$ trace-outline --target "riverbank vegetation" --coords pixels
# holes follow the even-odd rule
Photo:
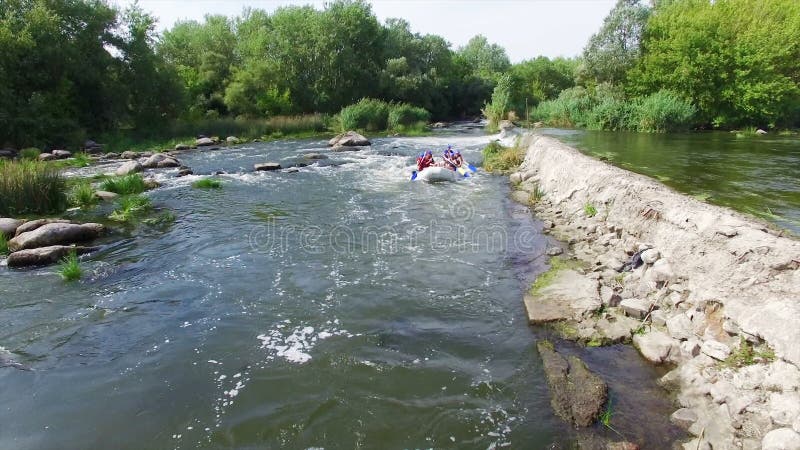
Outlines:
[[[483,160],[482,167],[489,172],[503,172],[515,169],[520,166],[524,159],[524,149],[518,146],[506,147],[498,142],[492,142],[484,148],[482,152]]]
[[[77,149],[88,138],[104,144],[106,151],[151,150],[166,143],[188,143],[199,134],[264,139],[340,130],[354,123],[368,129],[414,132],[423,121],[474,118],[484,112],[492,125],[510,117],[545,121],[549,125],[659,132],[693,128],[788,128],[800,126],[800,77],[796,69],[800,46],[773,44],[800,42],[800,3],[793,0],[725,0],[619,1],[578,58],[537,58],[512,65],[504,49],[479,35],[457,49],[438,35],[414,33],[408,22],[396,18],[380,23],[368,3],[358,0],[335,0],[319,10],[309,6],[286,6],[271,12],[249,8],[236,18],[210,14],[202,21],[180,21],[159,35],[155,18],[135,4],[122,12],[106,1],[8,0],[0,11],[0,110],[0,146]],[[377,102],[396,106],[388,110],[366,111]],[[39,151],[28,150],[22,156],[35,160]],[[497,86],[505,97],[490,99]]]
[[[556,99],[541,102],[532,113],[532,118],[556,126],[575,126],[595,129],[664,132],[691,128],[735,128],[740,127],[787,128],[800,126],[800,76],[796,69],[800,48],[796,45],[775,45],[774,42],[800,42],[800,3],[790,0],[763,2],[755,0],[728,0],[713,2],[697,0],[679,0],[655,3],[652,7],[636,0],[619,0],[599,31],[589,40],[576,73],[576,87],[562,90]]]
[[[15,161],[6,161],[0,160],[0,217],[12,217],[24,214],[49,214],[62,212],[67,208],[66,181],[58,169],[42,162],[25,160]]]
[[[57,271],[65,282],[74,281],[78,280],[82,277],[83,271],[80,265],[80,262],[75,251],[74,250],[61,260],[61,262]]]

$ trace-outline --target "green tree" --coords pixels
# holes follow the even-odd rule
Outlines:
[[[577,59],[556,58],[552,60],[543,56],[534,59],[521,62],[512,66],[509,72],[511,76],[512,86],[512,107],[518,111],[523,111],[527,101],[528,106],[532,108],[542,101],[557,98],[560,92],[575,85],[575,73],[579,63]]]
[[[583,53],[582,59],[581,76],[596,83],[608,82],[614,84],[624,81],[628,70],[635,65],[640,55],[640,47],[642,35],[650,13],[650,8],[641,4],[641,0],[618,0],[615,6],[604,20],[601,29],[591,37]]]
[[[777,126],[795,126],[800,118],[800,72],[797,62],[800,58],[800,3],[793,0],[773,0],[766,2],[755,0],[674,0],[660,5],[649,20],[643,43],[644,54],[636,69],[632,71],[629,91],[637,95],[646,95],[665,89],[680,93],[697,106],[700,123],[718,127],[730,127],[742,125]]]
[[[472,69],[474,74],[488,80],[497,81],[501,75],[507,71],[511,65],[504,48],[496,44],[489,44],[487,38],[481,35],[476,35],[468,41],[464,47],[460,48],[458,52],[461,56]]]

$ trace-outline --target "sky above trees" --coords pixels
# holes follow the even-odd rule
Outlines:
[[[615,0],[464,0],[370,0],[373,11],[381,22],[389,18],[402,18],[410,23],[412,31],[424,34],[435,34],[443,37],[452,44],[454,49],[467,44],[470,38],[478,34],[486,36],[490,42],[502,46],[506,51],[512,63],[534,58],[541,55],[551,57],[580,55],[590,36],[598,30],[607,14],[615,4]],[[178,20],[201,20],[205,14],[239,15],[245,7],[263,9],[269,12],[280,6],[309,4],[321,10],[325,2],[318,0],[139,0],[139,6],[159,19],[157,27],[159,31],[170,28]],[[111,0],[110,3],[118,5],[123,9],[135,0]]]

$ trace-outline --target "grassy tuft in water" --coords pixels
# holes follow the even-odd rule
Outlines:
[[[148,198],[140,195],[129,195],[121,198],[118,202],[118,207],[109,215],[109,219],[119,222],[129,223],[141,217],[149,212],[152,208],[152,203]]]
[[[83,272],[76,254],[74,250],[68,255],[61,260],[59,268],[57,271],[61,276],[64,281],[74,281],[80,279]]]
[[[85,210],[91,208],[97,204],[99,200],[95,194],[94,190],[90,183],[86,182],[82,182],[73,186],[69,196],[71,204]]]
[[[152,227],[159,228],[166,228],[172,225],[176,220],[176,216],[170,211],[165,211],[158,215],[144,220],[143,221],[144,224]]]
[[[121,195],[127,195],[140,194],[146,190],[146,186],[143,177],[139,174],[130,174],[125,176],[106,179],[101,185],[101,190],[112,192]]]
[[[23,214],[50,214],[59,213],[65,210],[67,205],[66,186],[65,180],[57,168],[49,166],[45,163],[34,161],[0,161],[0,216],[15,216]]]
[[[506,147],[496,142],[492,142],[483,149],[483,168],[490,172],[506,172],[517,168],[524,161],[524,153],[522,149],[516,146],[512,147]]]
[[[205,189],[220,189],[222,186],[222,182],[218,180],[210,178],[203,178],[192,183],[192,188]]]

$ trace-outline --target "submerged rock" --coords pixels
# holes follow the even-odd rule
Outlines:
[[[48,223],[34,230],[20,234],[8,242],[8,248],[12,253],[22,250],[50,246],[54,245],[88,241],[94,239],[99,236],[104,229],[103,225],[95,223],[78,224],[62,223]]]
[[[372,144],[366,137],[354,131],[347,131],[331,139],[328,143],[328,145],[335,148],[340,147],[367,146]]]
[[[318,153],[308,153],[303,155],[305,159],[314,160],[329,159],[326,155]]]
[[[258,164],[254,164],[254,169],[257,171],[270,171],[277,170],[281,169],[281,165],[278,163],[262,163]]]
[[[23,250],[11,253],[8,258],[7,263],[9,267],[22,267],[53,264],[56,263],[73,251],[77,254],[82,254],[97,250],[97,247],[66,246],[60,245],[49,246]]]
[[[546,341],[538,341],[537,348],[541,357],[551,396],[551,405],[558,416],[570,423],[580,427],[587,427],[595,421],[607,400],[607,385],[600,377],[590,372],[583,362],[575,356],[570,356],[566,359],[555,351],[550,343]]]

